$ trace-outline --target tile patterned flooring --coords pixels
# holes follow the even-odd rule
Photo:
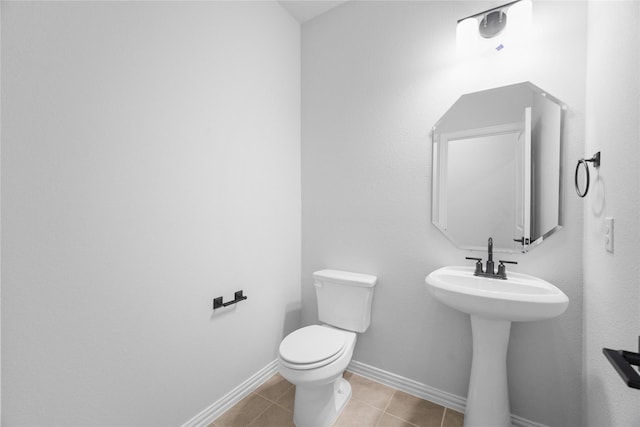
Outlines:
[[[347,371],[344,376],[352,384],[352,397],[333,427],[463,427],[463,414],[351,373]],[[292,416],[295,387],[277,373],[261,386],[214,421],[209,427],[294,427]]]

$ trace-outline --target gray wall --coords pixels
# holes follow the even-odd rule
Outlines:
[[[296,310],[300,303],[300,60],[299,25],[275,2],[216,2],[2,2],[2,425],[180,425],[275,359],[282,335],[297,325]],[[240,288],[250,298],[221,315],[212,315],[212,298],[223,295],[226,301]]]
[[[602,347],[637,351],[640,332],[640,180],[637,161],[640,156],[640,3],[635,2],[590,2],[588,20],[587,115],[585,157],[589,157],[597,151],[602,152],[602,164],[584,204],[584,300],[585,364],[584,371],[586,410],[586,418],[589,426],[640,426],[640,391],[627,388],[602,353]],[[604,236],[604,221],[606,217],[614,217],[614,253],[605,251]],[[613,40],[617,41],[612,49]]]
[[[374,298],[371,328],[359,338],[353,359],[460,396],[466,396],[471,358],[471,338],[469,317],[444,306],[429,296],[423,285],[426,274],[442,266],[465,264],[464,255],[483,255],[456,249],[430,222],[431,165],[430,129],[461,94],[529,80],[569,105],[564,132],[564,228],[538,248],[525,255],[509,256],[520,263],[512,269],[545,278],[563,290],[571,300],[568,311],[555,320],[513,325],[508,360],[512,412],[516,415],[549,425],[581,426],[582,316],[582,203],[572,192],[573,164],[583,153],[584,135],[586,2],[535,2],[531,51],[507,50],[488,57],[457,61],[455,57],[456,20],[494,5],[488,2],[349,2],[302,26],[302,153],[303,241],[302,272],[303,324],[314,323],[317,319],[311,272],[325,267],[375,274],[380,278]],[[487,192],[499,198],[500,188],[488,188]]]
[[[458,62],[455,57],[455,20],[496,4],[492,2],[350,2],[302,26],[302,84],[298,24],[272,3],[2,3],[2,424],[106,424],[175,425],[184,422],[273,360],[283,334],[297,326],[300,301],[300,153],[302,157],[303,236],[302,283],[304,325],[317,320],[310,272],[327,266],[379,275],[370,330],[359,338],[354,359],[461,396],[466,395],[471,353],[469,318],[437,303],[424,290],[423,277],[439,266],[464,263],[463,256],[482,254],[458,250],[430,224],[431,154],[429,130],[461,94],[528,80],[567,103],[563,173],[564,228],[530,254],[509,257],[521,263],[512,269],[536,275],[560,286],[572,299],[568,311],[557,320],[513,325],[508,364],[513,413],[548,425],[638,425],[640,417],[636,396],[620,380],[601,354],[601,347],[635,349],[640,324],[638,279],[640,179],[638,175],[640,7],[637,2],[589,2],[568,2],[535,2],[532,52],[516,51]],[[571,186],[576,159],[603,150],[601,177],[586,200],[578,200]],[[228,298],[241,287],[250,297],[235,309],[213,317],[209,304],[215,295]],[[616,253],[603,251],[603,217],[616,217]],[[300,86],[303,92],[302,154],[299,145]],[[587,417],[581,422],[581,389]],[[584,250],[584,310],[582,296]]]

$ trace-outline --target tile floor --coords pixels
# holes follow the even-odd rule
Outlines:
[[[352,397],[340,416],[334,424],[334,427],[461,427],[463,423],[463,414],[381,384],[349,372],[345,372],[345,376],[352,385]],[[277,373],[261,386],[213,422],[209,427],[294,427],[292,416],[295,387]]]

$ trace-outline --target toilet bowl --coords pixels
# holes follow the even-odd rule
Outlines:
[[[351,397],[351,387],[347,380],[342,377],[351,360],[357,339],[357,332],[364,332],[369,327],[373,288],[378,280],[375,276],[332,270],[322,270],[313,274],[318,302],[319,318],[322,324],[303,327],[289,334],[281,343],[279,350],[278,370],[283,377],[296,386],[294,405],[294,422],[297,427],[328,427],[335,421]]]
[[[296,386],[294,405],[294,423],[299,427],[326,427],[332,424],[351,397],[351,386],[342,376],[351,360],[356,341],[356,333],[337,329],[327,325],[312,325],[298,330],[286,337],[280,346],[279,371],[282,376]]]

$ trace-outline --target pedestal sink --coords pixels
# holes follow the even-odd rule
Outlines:
[[[511,321],[532,321],[553,318],[563,313],[567,308],[569,299],[560,289],[541,279],[521,273],[508,273],[508,279],[500,279],[474,276],[474,269],[470,267],[449,266],[441,268],[428,275],[425,279],[428,291],[439,301],[471,316],[473,344],[473,352],[471,374],[465,414],[465,427],[487,426],[496,427],[511,425],[507,381],[506,359]]]

